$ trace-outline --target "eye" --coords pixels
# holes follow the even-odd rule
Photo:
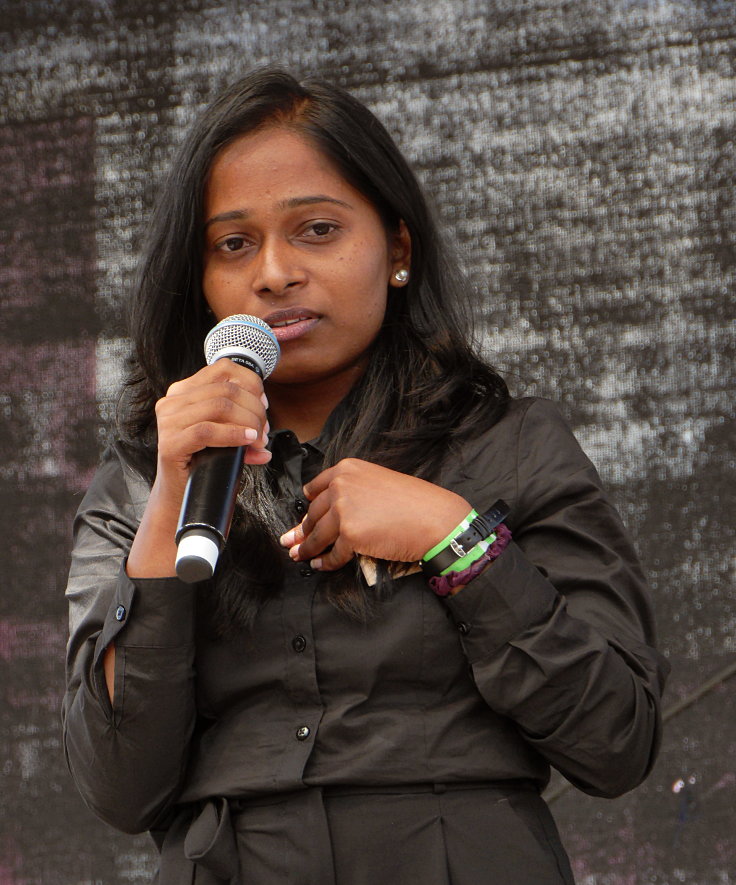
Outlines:
[[[243,248],[245,244],[244,238],[240,236],[229,236],[216,245],[218,249],[229,252],[236,252]]]
[[[309,223],[304,230],[305,235],[313,239],[320,239],[327,238],[337,230],[337,225],[331,222],[323,221],[317,221]]]

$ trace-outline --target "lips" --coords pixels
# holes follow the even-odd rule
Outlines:
[[[264,321],[270,326],[279,342],[288,341],[300,337],[307,332],[321,319],[315,312],[305,308],[295,307],[276,311],[264,317]]]

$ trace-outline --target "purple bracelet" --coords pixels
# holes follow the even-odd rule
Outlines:
[[[460,572],[451,572],[444,575],[433,577],[429,579],[430,586],[436,595],[440,597],[447,597],[455,587],[468,584],[484,570],[487,564],[494,561],[503,551],[510,541],[512,536],[510,531],[505,524],[501,523],[494,528],[496,540],[481,557],[464,570]]]

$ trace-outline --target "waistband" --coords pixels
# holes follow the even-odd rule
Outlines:
[[[385,794],[394,795],[427,793],[442,794],[448,792],[472,790],[488,790],[505,792],[521,790],[539,792],[539,788],[534,781],[525,779],[512,779],[503,781],[434,782],[426,783],[372,786],[328,786],[322,787],[322,792],[325,797],[335,797],[357,795]]]
[[[441,794],[449,792],[472,790],[487,790],[505,793],[519,791],[540,793],[539,783],[530,779],[506,779],[508,780],[484,781],[436,782],[378,785],[330,785],[304,788],[318,790],[324,798],[334,798],[365,795],[409,795],[426,793]],[[236,814],[241,810],[252,806],[276,804],[304,794],[304,790],[277,793],[260,797],[229,797],[228,802],[232,813]]]

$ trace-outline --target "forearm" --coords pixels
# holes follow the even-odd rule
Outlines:
[[[184,771],[195,717],[193,675],[194,641],[193,591],[174,580],[137,582],[133,594],[124,578],[102,632],[77,655],[76,670],[64,703],[64,738],[69,765],[82,795],[101,817],[121,829],[132,832],[146,829],[176,796]],[[115,657],[107,685],[102,672],[102,659],[112,640],[116,645]],[[120,617],[129,624],[117,632]],[[114,688],[114,703],[109,696],[108,685]]]
[[[143,478],[129,467],[119,450],[108,451],[75,520],[75,542],[67,592],[70,609],[70,636],[67,659],[67,690],[63,702],[64,741],[69,764],[83,797],[101,817],[127,831],[144,830],[177,794],[189,751],[189,741],[195,717],[193,681],[195,590],[173,578],[131,580],[123,566],[137,536],[149,499],[149,487]]]
[[[587,792],[603,795],[618,795],[639,783],[651,765],[659,740],[659,689],[656,653],[632,636],[606,637],[590,624],[570,614],[564,599],[514,544],[483,574],[447,603],[461,631],[462,642],[478,688],[488,705],[516,722],[526,738],[548,761]]]
[[[173,491],[159,477],[153,484],[148,502],[128,555],[126,567],[127,574],[132,578],[156,578],[171,577],[175,575],[176,545],[175,538],[183,493],[184,484],[181,480]]]
[[[161,483],[155,482],[144,513],[127,558],[126,573],[130,578],[160,578],[173,577],[175,573],[176,548],[175,537],[178,522],[176,498],[162,492]],[[114,703],[115,685],[115,662],[116,654],[115,645],[112,641],[104,651],[103,664],[106,684],[111,703]]]

